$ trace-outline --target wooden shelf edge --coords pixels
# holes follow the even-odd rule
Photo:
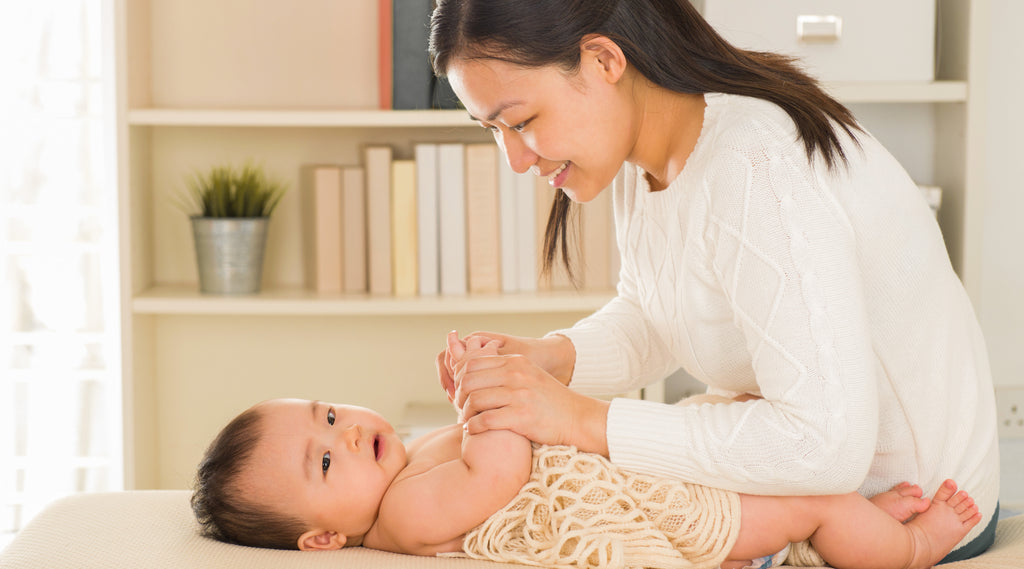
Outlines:
[[[128,124],[143,126],[191,126],[280,127],[373,127],[467,127],[478,126],[464,110],[419,110],[397,111],[375,110],[243,110],[141,108],[128,111]]]
[[[934,81],[930,82],[841,82],[825,83],[823,88],[845,104],[854,103],[954,103],[966,101],[968,92],[967,81]]]
[[[469,127],[478,126],[464,110],[259,110],[139,108],[128,110],[128,124],[137,126],[230,127],[301,127],[350,128]],[[966,81],[895,82],[836,82],[824,84],[826,90],[845,103],[945,103],[966,101],[968,89]]]
[[[346,315],[408,316],[413,315],[554,313],[589,313],[602,307],[614,296],[614,292],[551,292],[450,296],[414,297],[391,297],[364,295],[327,295],[305,290],[268,290],[255,295],[223,296],[200,294],[195,286],[158,286],[136,295],[131,304],[133,314],[176,315],[259,315],[263,316]]]

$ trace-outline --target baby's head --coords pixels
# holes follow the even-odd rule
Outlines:
[[[284,549],[332,549],[359,544],[376,519],[379,507],[387,488],[406,464],[406,449],[390,424],[374,411],[361,407],[295,399],[266,400],[244,412],[229,423],[214,440],[200,464],[191,505],[206,535],[222,541],[251,546]]]

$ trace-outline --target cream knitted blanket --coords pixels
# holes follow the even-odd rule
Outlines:
[[[467,555],[474,558],[558,568],[664,568],[713,569],[719,566],[735,543],[740,526],[740,502],[737,493],[623,471],[599,455],[579,452],[573,447],[534,444],[532,477],[510,503],[465,536],[463,548]]]

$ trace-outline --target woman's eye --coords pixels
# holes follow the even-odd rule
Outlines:
[[[326,475],[328,470],[330,466],[331,458],[330,452],[328,451],[323,455],[322,462],[322,470],[324,475]]]
[[[511,127],[513,131],[520,133],[526,128],[527,124],[530,121],[524,121]]]
[[[329,424],[330,425],[334,425],[336,420],[335,413],[333,409],[329,409],[327,416],[327,420]]]

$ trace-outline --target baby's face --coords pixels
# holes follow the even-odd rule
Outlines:
[[[263,417],[261,425],[262,433],[248,473],[244,476],[243,487],[280,512],[296,516],[306,521],[312,529],[337,532],[351,539],[365,534],[375,521],[381,501],[390,484],[407,463],[405,447],[391,425],[374,411],[360,407],[305,400],[283,399],[261,403]]]

